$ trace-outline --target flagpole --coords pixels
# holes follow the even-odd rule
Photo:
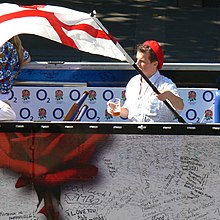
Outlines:
[[[140,74],[149,85],[156,94],[160,94],[160,93],[156,87],[152,83],[143,72],[137,65],[134,61],[123,48],[118,42],[107,30],[98,19],[96,16],[96,11],[94,10],[91,14],[91,16],[93,19],[97,24],[109,37],[112,41],[114,43],[124,56],[129,64],[133,66],[136,71]],[[178,120],[178,121],[182,123],[186,123],[186,122],[176,111],[169,103],[167,100],[163,100],[164,103],[171,111]]]

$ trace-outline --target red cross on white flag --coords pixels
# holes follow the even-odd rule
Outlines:
[[[107,33],[100,28],[100,27],[89,14],[58,6],[44,5],[21,6],[16,4],[2,3],[0,6],[0,45],[2,45],[8,40],[14,36],[20,34],[31,34],[43,37],[60,43],[85,52],[109,57],[123,61],[126,60],[124,55],[116,46],[117,41],[112,41]]]

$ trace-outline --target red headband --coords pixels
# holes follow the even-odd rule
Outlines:
[[[143,44],[148,46],[151,47],[151,48],[154,52],[157,58],[158,62],[158,69],[161,69],[163,65],[164,61],[164,57],[162,49],[159,44],[156,41],[152,40],[148,40],[150,41],[145,41]]]

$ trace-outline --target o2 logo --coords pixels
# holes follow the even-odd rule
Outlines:
[[[31,122],[33,119],[33,115],[32,117],[30,109],[26,108],[21,108],[19,112],[20,119],[21,118],[25,120],[29,119]]]
[[[59,108],[56,108],[54,109],[52,115],[53,113],[53,118],[57,120],[59,120],[63,118],[64,117],[64,113],[63,109]]]
[[[11,96],[7,99],[10,101],[14,101],[12,102],[17,103],[17,97],[14,96],[14,91],[12,89],[10,92]]]
[[[210,102],[213,101],[214,97],[214,95],[212,91],[206,91],[202,94],[204,95],[202,96],[204,101],[206,102]]]
[[[193,109],[190,109],[186,111],[186,118],[190,121],[194,121],[195,119],[198,124],[200,120],[200,119],[201,118],[197,117],[197,111]]]
[[[97,110],[93,108],[89,108],[86,112],[86,117],[90,120],[94,120],[95,118],[98,123],[100,121],[100,117],[97,117]]]
[[[42,89],[41,89],[37,91],[36,94],[36,98],[40,101],[45,101],[45,99],[47,103],[50,103],[50,98],[49,98],[46,90]]]
[[[77,101],[80,97],[80,92],[78,90],[74,89],[75,90],[71,90],[69,94],[69,98],[73,101]]]
[[[114,97],[114,94],[112,90],[105,90],[103,93],[103,99],[106,101],[108,101]]]

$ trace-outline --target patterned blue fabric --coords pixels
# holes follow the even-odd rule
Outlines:
[[[3,94],[9,93],[12,88],[13,84],[19,73],[19,64],[18,55],[16,50],[13,44],[9,42],[7,42],[1,47],[0,48],[0,93]],[[24,52],[24,57],[25,61],[27,58],[28,60],[29,54],[25,49]]]

